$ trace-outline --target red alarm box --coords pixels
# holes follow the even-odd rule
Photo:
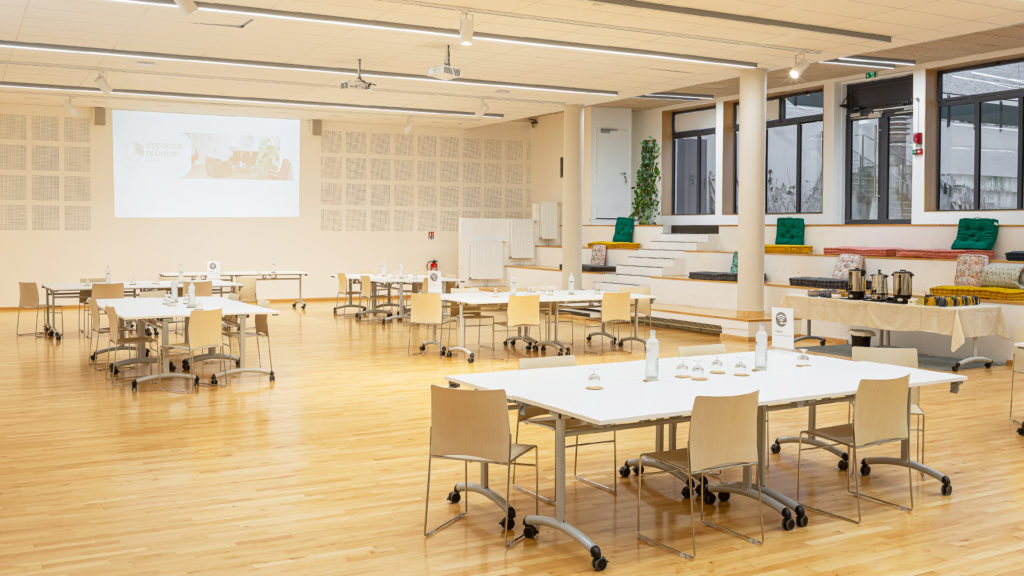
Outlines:
[[[912,140],[913,144],[917,145],[921,145],[923,142],[923,134],[920,132],[915,132],[912,136]]]

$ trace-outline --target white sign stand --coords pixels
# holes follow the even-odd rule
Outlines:
[[[772,307],[771,312],[772,329],[771,333],[772,339],[772,347],[782,349],[787,349],[792,350],[794,347],[794,314],[792,308]]]
[[[208,280],[220,280],[221,276],[221,270],[220,261],[207,261],[206,278]]]
[[[442,293],[443,291],[442,281],[441,280],[442,276],[439,270],[433,270],[428,272],[427,281],[427,293]]]

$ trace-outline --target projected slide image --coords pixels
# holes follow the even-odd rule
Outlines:
[[[116,218],[192,218],[297,217],[299,213],[299,120],[175,114],[114,110],[113,115],[114,203]]]
[[[293,176],[292,160],[282,156],[280,138],[258,137],[254,135],[243,135],[196,133],[187,133],[191,143],[191,169],[185,178],[226,178],[244,180],[291,180]]]

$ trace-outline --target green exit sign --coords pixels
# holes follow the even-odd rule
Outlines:
[[[876,71],[872,71],[870,72],[866,72],[865,74],[865,78],[868,79],[876,78],[877,77],[877,73]]]

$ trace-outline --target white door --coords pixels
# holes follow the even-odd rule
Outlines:
[[[592,171],[596,180],[592,183],[593,197],[592,214],[594,218],[611,219],[628,216],[631,211],[630,179],[629,170],[629,132],[625,130],[603,128],[598,131],[596,142],[596,170]]]

